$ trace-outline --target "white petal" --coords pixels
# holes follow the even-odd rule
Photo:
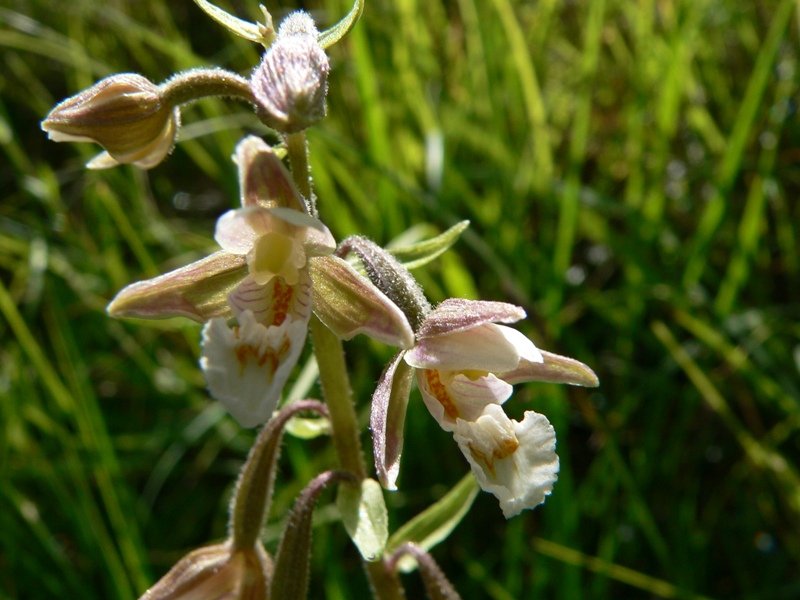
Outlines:
[[[115,167],[121,164],[107,152],[103,151],[94,157],[85,165],[87,169],[94,170],[101,170]]]
[[[551,492],[559,469],[559,462],[555,450],[555,431],[544,416],[531,411],[526,412],[521,423],[508,418],[498,405],[489,405],[482,416],[475,422],[459,420],[454,434],[454,438],[467,459],[481,488],[495,495],[499,501],[505,517],[509,518],[518,514],[525,509],[531,509],[542,503]]]
[[[444,372],[433,370],[417,370],[418,387],[429,411],[445,431],[453,431],[458,420],[474,421],[482,415],[486,406],[490,404],[500,405],[512,395],[513,387],[491,374],[472,378],[460,373]]]
[[[291,317],[294,321],[307,323],[311,314],[310,306],[311,300],[311,278],[305,270],[300,270],[298,276],[298,283],[290,286],[282,278],[276,277],[272,279],[265,285],[258,285],[250,275],[228,295],[228,301],[234,314],[238,316],[245,311],[252,312],[257,322],[265,326],[281,325],[286,318]]]
[[[516,349],[521,359],[524,359],[533,363],[541,363],[545,361],[540,351],[529,338],[517,330],[501,325],[496,325],[508,342],[512,344]]]
[[[214,237],[218,244],[225,250],[231,253],[239,255],[247,254],[253,246],[258,237],[263,234],[261,230],[253,228],[253,208],[228,210],[217,221]]]
[[[405,355],[405,360],[412,366],[423,369],[457,370],[476,369],[491,372],[505,372],[517,368],[520,358],[520,353],[517,347],[519,339],[507,334],[505,327],[489,323],[471,329],[423,339]]]
[[[307,323],[287,317],[279,326],[266,327],[257,322],[251,311],[244,311],[238,317],[239,327],[229,328],[224,319],[215,318],[209,321],[203,329],[203,343],[201,365],[211,394],[224,405],[242,427],[254,427],[267,421],[273,413],[289,375],[303,349],[307,331]]]

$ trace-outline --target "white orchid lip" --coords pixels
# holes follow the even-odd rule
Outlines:
[[[488,405],[482,415],[474,421],[459,420],[453,435],[467,460],[481,488],[497,496],[506,519],[518,515],[522,510],[531,509],[542,503],[552,491],[559,469],[559,459],[555,452],[556,439],[553,427],[544,416],[528,410],[522,422],[508,418],[500,406]]]
[[[476,369],[491,372],[499,372],[510,371],[517,368],[522,356],[534,361],[538,358],[541,363],[541,355],[530,340],[520,333],[507,327],[490,323],[486,323],[470,329],[445,334],[420,340],[415,347],[406,354],[405,359],[408,364],[420,369],[463,370]]]

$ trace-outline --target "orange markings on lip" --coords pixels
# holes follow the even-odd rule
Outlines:
[[[437,370],[425,370],[424,375],[432,394],[443,407],[447,416],[454,420],[459,416],[459,411],[454,401],[444,385],[441,381]]]
[[[281,325],[287,316],[289,304],[294,294],[294,288],[285,283],[281,278],[276,277],[274,282],[272,302],[273,319],[271,324],[276,326]]]
[[[501,460],[513,455],[519,446],[519,441],[515,438],[503,438],[494,448],[490,456],[474,447],[472,444],[468,444],[471,453],[475,460],[481,462],[485,465],[496,479],[495,460]]]
[[[260,368],[266,365],[270,374],[270,379],[289,352],[291,345],[289,338],[284,338],[282,344],[277,350],[267,346],[261,351],[255,346],[248,344],[235,345],[235,355],[240,367],[240,376],[242,376],[246,367],[252,360]],[[234,330],[236,338],[238,338],[239,329],[237,326]]]

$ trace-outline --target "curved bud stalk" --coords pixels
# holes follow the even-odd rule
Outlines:
[[[387,560],[387,568],[395,570],[399,559],[408,554],[415,559],[419,566],[429,600],[461,600],[460,596],[431,555],[422,548],[413,543],[404,543]]]
[[[328,417],[327,407],[323,403],[313,400],[302,400],[294,403],[278,412],[260,432],[244,466],[241,471],[231,503],[229,527],[229,535],[233,549],[248,548],[259,542],[265,519],[269,513],[276,471],[276,465],[280,452],[280,446],[284,429],[288,420],[300,412],[313,411],[323,416]]]
[[[274,572],[270,587],[270,598],[285,600],[305,600],[308,591],[309,569],[309,561],[311,552],[312,518],[317,499],[323,490],[331,483],[344,481],[355,484],[358,480],[352,473],[344,471],[328,471],[317,476],[298,496],[288,517],[275,557]]]

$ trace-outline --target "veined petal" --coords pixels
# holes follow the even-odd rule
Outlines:
[[[551,492],[559,469],[559,461],[555,451],[555,431],[544,416],[531,411],[526,412],[522,423],[509,419],[498,405],[488,405],[483,415],[475,422],[459,420],[454,434],[454,438],[468,461],[481,488],[495,495],[499,501],[505,517],[509,518],[518,514],[525,509],[530,509],[542,503]]]
[[[520,361],[518,369],[497,375],[510,384],[534,381],[575,385],[587,387],[596,387],[600,384],[597,376],[587,365],[574,359],[547,352],[541,350],[542,362],[533,362],[524,359]]]
[[[363,333],[386,344],[402,348],[407,348],[413,345],[414,335],[408,320],[400,309],[370,281],[358,273],[349,263],[335,256],[311,257],[308,264],[310,274],[314,282],[312,289],[312,305],[314,312],[322,322],[341,338],[348,340],[358,334]]]
[[[307,322],[286,318],[280,325],[267,327],[256,321],[252,311],[246,310],[238,315],[239,326],[229,327],[224,319],[213,319],[203,328],[203,345],[201,363],[211,394],[224,405],[242,427],[254,427],[267,421],[271,416],[278,402],[285,384],[302,351],[307,333]]]
[[[306,270],[300,270],[298,274],[298,283],[294,285],[288,285],[281,277],[274,277],[265,285],[260,285],[256,283],[252,276],[248,277],[228,295],[228,300],[234,315],[238,316],[245,311],[250,311],[257,322],[267,327],[282,324],[287,317],[291,317],[294,321],[308,323],[311,313],[310,307],[311,297],[311,280]]]
[[[471,329],[487,323],[513,323],[525,318],[526,314],[522,308],[508,303],[484,301],[475,301],[457,298],[450,298],[437,305],[427,316],[417,333],[417,339],[424,339]]]
[[[507,328],[490,323],[486,323],[470,329],[423,339],[418,341],[417,345],[406,353],[405,359],[410,365],[420,369],[459,370],[475,369],[492,372],[505,372],[517,368],[520,360],[520,349],[533,358],[536,350],[531,343],[529,347],[522,345],[518,336],[507,335]]]
[[[381,484],[385,489],[395,490],[403,444],[404,423],[411,385],[413,369],[402,360],[402,352],[399,352],[387,366],[381,377],[372,399],[370,426],[372,434],[375,467]]]
[[[239,256],[223,251],[219,251],[205,258],[152,279],[132,284],[120,291],[107,308],[109,316],[154,319],[182,316],[201,322],[216,317],[230,317],[231,313],[226,295],[247,277],[247,268],[244,256]]]
[[[458,420],[474,421],[482,415],[486,406],[490,404],[500,405],[510,397],[513,390],[512,386],[492,374],[484,373],[472,378],[465,374],[445,371],[418,369],[417,374],[418,387],[428,410],[445,431],[453,431]]]
[[[265,208],[284,207],[307,212],[306,205],[297,189],[289,172],[268,144],[261,138],[254,136],[248,136],[237,145],[234,156],[234,160],[238,166],[241,192],[242,206],[260,206]]]
[[[226,251],[234,254],[245,255],[252,249],[259,237],[272,230],[270,220],[270,213],[265,209],[258,207],[249,207],[240,209],[230,210],[220,216],[217,222],[214,237],[218,244]]]

